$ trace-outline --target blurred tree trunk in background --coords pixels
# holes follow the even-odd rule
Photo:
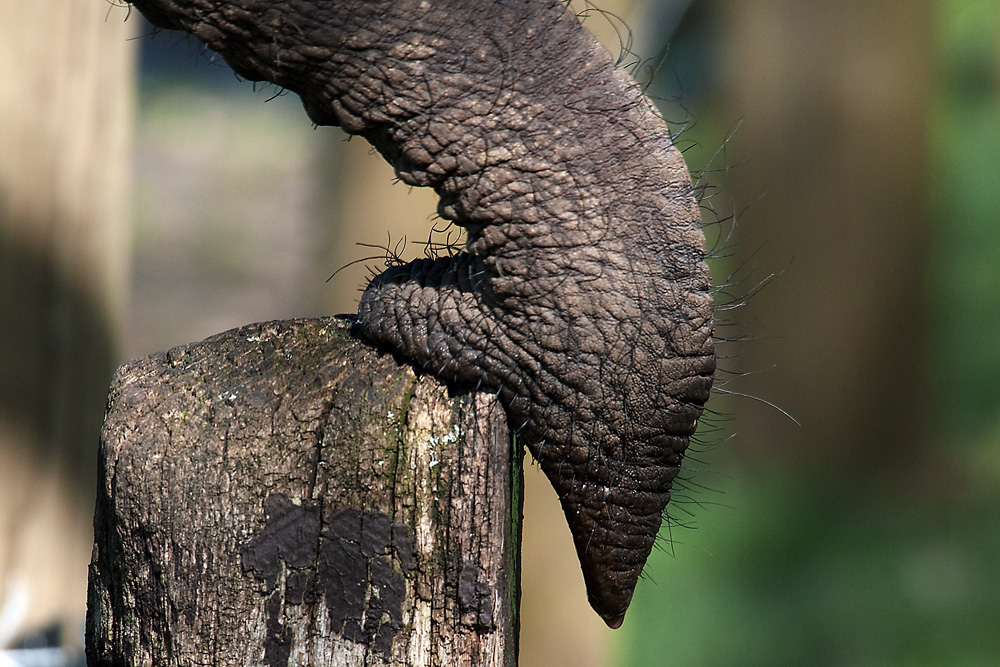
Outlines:
[[[358,136],[348,141],[346,134],[338,130],[325,135],[335,137],[333,145],[326,146],[318,163],[319,173],[327,187],[320,215],[329,219],[319,221],[327,248],[323,254],[330,274],[337,273],[334,283],[337,289],[327,290],[324,311],[330,313],[356,313],[358,299],[372,276],[371,269],[379,273],[385,269],[384,257],[387,251],[397,252],[409,259],[424,255],[422,243],[428,240],[436,209],[438,198],[430,188],[414,188],[398,182],[392,167],[377,155],[369,143]],[[437,226],[443,228],[447,223],[438,219]]]
[[[114,369],[127,255],[128,147],[132,107],[133,48],[124,19],[128,11],[108,3],[76,0],[5,3],[0,28],[0,345],[0,627],[0,649],[27,633],[58,626],[72,631],[67,640],[80,645],[86,600],[87,565],[91,550],[96,451],[109,380]]]
[[[929,178],[929,120],[933,73],[931,4],[925,1],[903,7],[890,3],[769,0],[765,2],[719,2],[731,93],[728,115],[745,120],[727,151],[739,213],[740,251],[755,273],[732,293],[746,292],[769,272],[781,274],[736,315],[752,324],[746,329],[751,338],[738,362],[739,370],[758,373],[729,387],[770,401],[800,420],[801,428],[760,402],[741,401],[735,406],[741,445],[749,457],[772,460],[765,452],[839,473],[885,475],[896,469],[905,484],[925,442],[924,285]]]

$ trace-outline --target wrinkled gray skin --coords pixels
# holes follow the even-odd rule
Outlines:
[[[134,4],[157,25],[190,31],[225,58],[245,78],[271,81],[299,93],[313,122],[339,126],[371,141],[407,184],[432,187],[440,195],[439,214],[468,230],[468,247],[454,256],[393,267],[370,283],[359,304],[357,331],[366,339],[391,350],[446,381],[500,392],[511,422],[556,489],[573,534],[592,606],[612,628],[620,626],[660,525],[673,482],[711,386],[715,365],[710,280],[691,178],[662,121],[638,88],[561,3],[542,0],[402,0],[355,2],[179,0],[136,0]]]

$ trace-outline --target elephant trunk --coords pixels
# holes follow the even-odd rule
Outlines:
[[[271,81],[299,93],[312,120],[367,137],[408,184],[433,187],[440,196],[439,214],[468,230],[468,247],[457,255],[393,267],[372,281],[360,300],[357,330],[364,338],[397,352],[446,381],[499,391],[512,424],[556,489],[572,531],[593,607],[614,628],[621,624],[638,577],[652,547],[684,453],[710,391],[715,368],[713,306],[698,207],[689,174],[664,122],[644,95],[559,0],[502,0],[485,4],[456,0],[367,0],[323,4],[321,13],[307,0],[199,0],[178,5],[172,0],[137,0],[133,3],[155,22],[193,32],[247,78]]]

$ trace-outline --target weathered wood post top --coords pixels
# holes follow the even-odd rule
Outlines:
[[[491,394],[453,395],[432,377],[417,377],[410,369],[352,339],[344,321],[321,319],[254,324],[124,365],[114,378],[101,444],[100,476],[89,599],[88,656],[90,666],[113,665],[508,665],[516,664],[519,455],[512,449],[502,409]]]

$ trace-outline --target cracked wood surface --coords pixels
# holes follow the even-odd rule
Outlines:
[[[125,364],[113,380],[101,443],[95,548],[91,565],[87,641],[89,665],[488,665],[515,665],[520,454],[511,447],[503,411],[491,394],[452,395],[441,385],[356,342],[336,318],[256,324]]]

